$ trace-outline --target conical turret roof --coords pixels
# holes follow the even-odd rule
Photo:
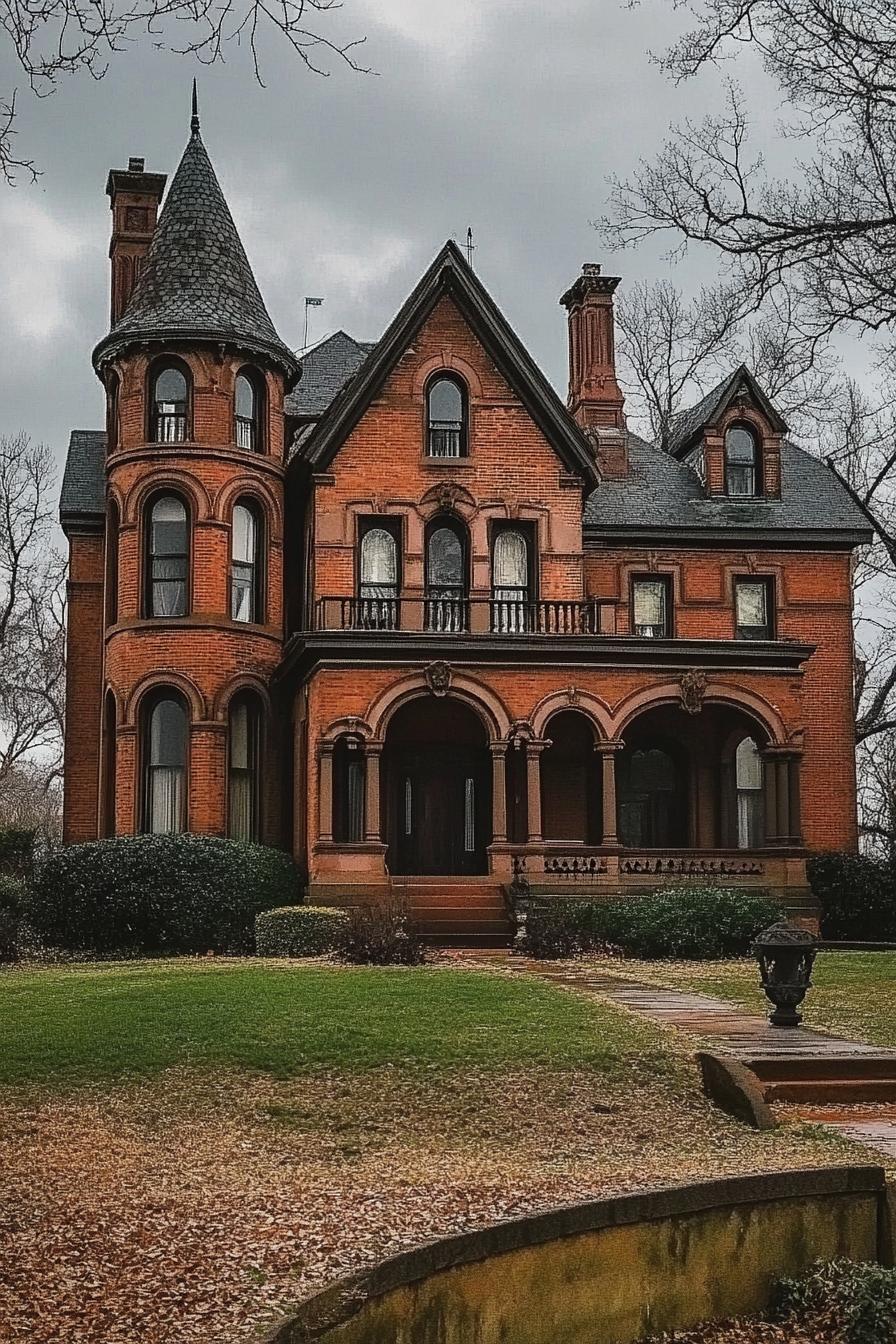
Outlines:
[[[236,345],[244,351],[268,357],[283,368],[291,379],[299,373],[299,362],[278,335],[268,313],[216,175],[199,132],[198,119],[194,114],[192,135],[172,181],[141,272],[122,317],[94,350],[95,366],[135,344],[192,340]]]

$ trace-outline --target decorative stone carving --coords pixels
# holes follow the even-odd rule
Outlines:
[[[645,875],[662,874],[682,876],[762,876],[765,867],[761,861],[750,858],[739,859],[677,856],[646,856],[624,857],[620,863],[620,872],[625,875]]]
[[[532,725],[526,720],[516,720],[512,725],[508,734],[508,742],[514,749],[519,750],[524,748],[536,738]]]
[[[581,694],[579,690],[575,685],[572,685],[567,689],[566,696],[568,703],[572,706],[579,705]]]
[[[441,510],[450,512],[455,510],[457,505],[460,493],[457,486],[452,482],[448,481],[444,481],[439,484],[438,491],[438,503]]]
[[[439,698],[446,695],[450,689],[452,678],[452,671],[449,665],[443,660],[430,665],[425,672],[425,679],[432,693]]]
[[[681,703],[683,710],[692,715],[696,715],[701,712],[707,685],[707,675],[701,671],[690,670],[682,674],[679,682]]]

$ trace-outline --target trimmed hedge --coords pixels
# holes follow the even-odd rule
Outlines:
[[[255,942],[257,955],[267,957],[310,957],[324,955],[343,946],[348,929],[350,917],[345,909],[314,906],[287,906],[264,911],[255,917]]]
[[[25,879],[31,876],[33,866],[36,837],[36,833],[33,829],[7,828],[0,827],[0,875],[9,875]]]
[[[296,902],[299,876],[291,858],[281,851],[212,837],[184,834],[171,836],[143,836],[111,839],[67,847],[50,853],[41,864],[27,900],[26,913],[38,937],[48,946],[101,953],[251,952],[254,947],[254,917],[259,911]]]
[[[864,941],[896,941],[896,870],[888,861],[850,853],[831,852],[815,855],[807,861],[807,873],[813,893],[821,908],[821,931],[823,938]]]
[[[647,959],[709,960],[745,955],[754,936],[781,917],[781,906],[767,894],[719,887],[672,887],[642,896],[634,896],[605,903],[574,901],[535,906],[528,917],[525,948],[536,957],[572,956],[584,951],[617,950],[627,955]]]
[[[25,895],[25,885],[19,879],[0,872],[0,963],[16,961],[18,955],[19,931]]]

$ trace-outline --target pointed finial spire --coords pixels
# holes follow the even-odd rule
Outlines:
[[[192,101],[191,134],[198,134],[200,129],[200,123],[198,111],[197,82],[194,76],[192,87]]]

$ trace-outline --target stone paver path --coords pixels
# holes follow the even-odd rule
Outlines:
[[[668,989],[611,975],[599,970],[532,960],[500,953],[488,959],[505,969],[528,973],[555,984],[610,1000],[636,1013],[674,1027],[751,1065],[764,1061],[772,1067],[791,1064],[795,1075],[817,1069],[834,1076],[841,1066],[845,1075],[877,1070],[896,1076],[896,1052],[804,1027],[793,1029],[772,1027],[764,1017],[746,1012],[735,1004],[705,994]],[[848,1106],[799,1105],[799,1117],[825,1125],[887,1157],[896,1160],[896,1104],[883,1102],[874,1105]]]

